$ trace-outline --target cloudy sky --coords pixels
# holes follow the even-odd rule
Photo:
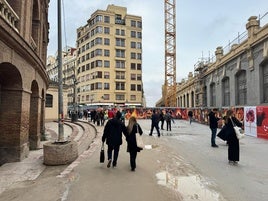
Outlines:
[[[218,46],[227,46],[229,42],[236,38],[238,34],[246,31],[245,25],[250,16],[262,16],[268,12],[268,7],[267,0],[258,0],[256,1],[248,0],[176,0],[176,29],[177,63],[176,72],[177,82],[180,82],[182,78],[187,78],[189,72],[194,72],[194,66],[201,57],[206,57],[213,56],[215,51]],[[81,0],[77,1],[69,0],[63,0],[62,7],[64,16],[62,20],[62,42],[63,46],[76,46],[76,29],[86,24],[92,13],[98,9],[102,10],[106,10],[108,4],[112,4],[120,6],[127,7],[127,13],[130,14],[141,16],[143,21],[143,80],[144,88],[147,104],[147,106],[155,106],[155,104],[161,97],[162,90],[161,88],[164,82],[164,64],[165,60],[164,55],[164,0]],[[49,36],[48,55],[55,55],[57,48],[57,0],[50,0],[49,11],[49,18],[50,27]],[[268,14],[261,23],[261,25],[268,23]]]

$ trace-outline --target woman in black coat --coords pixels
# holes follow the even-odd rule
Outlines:
[[[136,137],[136,133],[139,133],[141,136],[143,133],[143,132],[140,126],[137,122],[136,118],[133,115],[131,118],[130,116],[129,122],[127,128],[128,134],[126,135],[127,147],[127,152],[131,153],[130,154],[130,161],[131,171],[135,171],[136,166],[136,162],[137,152],[139,152],[143,149],[138,147],[137,148]]]
[[[234,164],[235,165],[238,163],[239,159],[239,141],[237,137],[233,127],[235,126],[242,127],[242,123],[235,117],[233,112],[232,110],[228,110],[227,112],[226,119],[226,131],[228,134],[227,138],[228,146],[228,159],[230,164]],[[234,124],[236,125],[233,125]]]

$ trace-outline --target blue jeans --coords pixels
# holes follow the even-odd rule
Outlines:
[[[211,133],[212,131],[211,136],[211,143],[212,147],[214,145],[216,145],[215,141],[217,130],[217,128],[211,128]]]

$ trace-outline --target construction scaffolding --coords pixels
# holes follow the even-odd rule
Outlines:
[[[165,82],[164,91],[163,95],[164,95],[165,106],[168,107],[176,107],[176,13],[175,6],[176,0],[165,0]]]

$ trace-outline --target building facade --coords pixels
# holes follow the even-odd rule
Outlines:
[[[183,80],[178,84],[177,91],[177,106],[186,108],[197,107],[218,107],[216,108],[239,106],[247,106],[268,105],[268,23],[261,28],[260,23],[261,19],[253,16],[248,19],[246,26],[247,31],[243,33],[239,36],[224,54],[224,48],[220,47],[216,49],[214,58],[204,59],[198,62],[195,67],[195,72],[194,76],[190,73],[187,80]]]
[[[77,51],[76,48],[67,46],[68,47],[63,48],[62,53],[62,74],[63,72],[62,79],[63,85],[66,90],[67,96],[67,105],[71,105],[75,103],[76,102],[75,98],[77,80],[76,75]],[[57,58],[58,56],[56,52],[56,56],[48,56],[47,61],[47,73],[52,84],[52,88],[55,88],[55,82],[58,82],[58,63]]]
[[[77,29],[77,82],[77,95],[79,104],[109,106],[144,106],[144,98],[142,76],[142,18],[138,16],[128,14],[126,8],[113,5],[108,5],[107,10],[98,10],[94,12],[88,20],[86,25]]]
[[[44,131],[45,96],[48,85],[48,78],[46,72],[46,63],[49,25],[48,22],[48,6],[49,0],[28,0],[22,1],[0,0],[0,92],[0,165],[7,162],[19,161],[27,157],[29,150],[39,149],[41,135]]]

